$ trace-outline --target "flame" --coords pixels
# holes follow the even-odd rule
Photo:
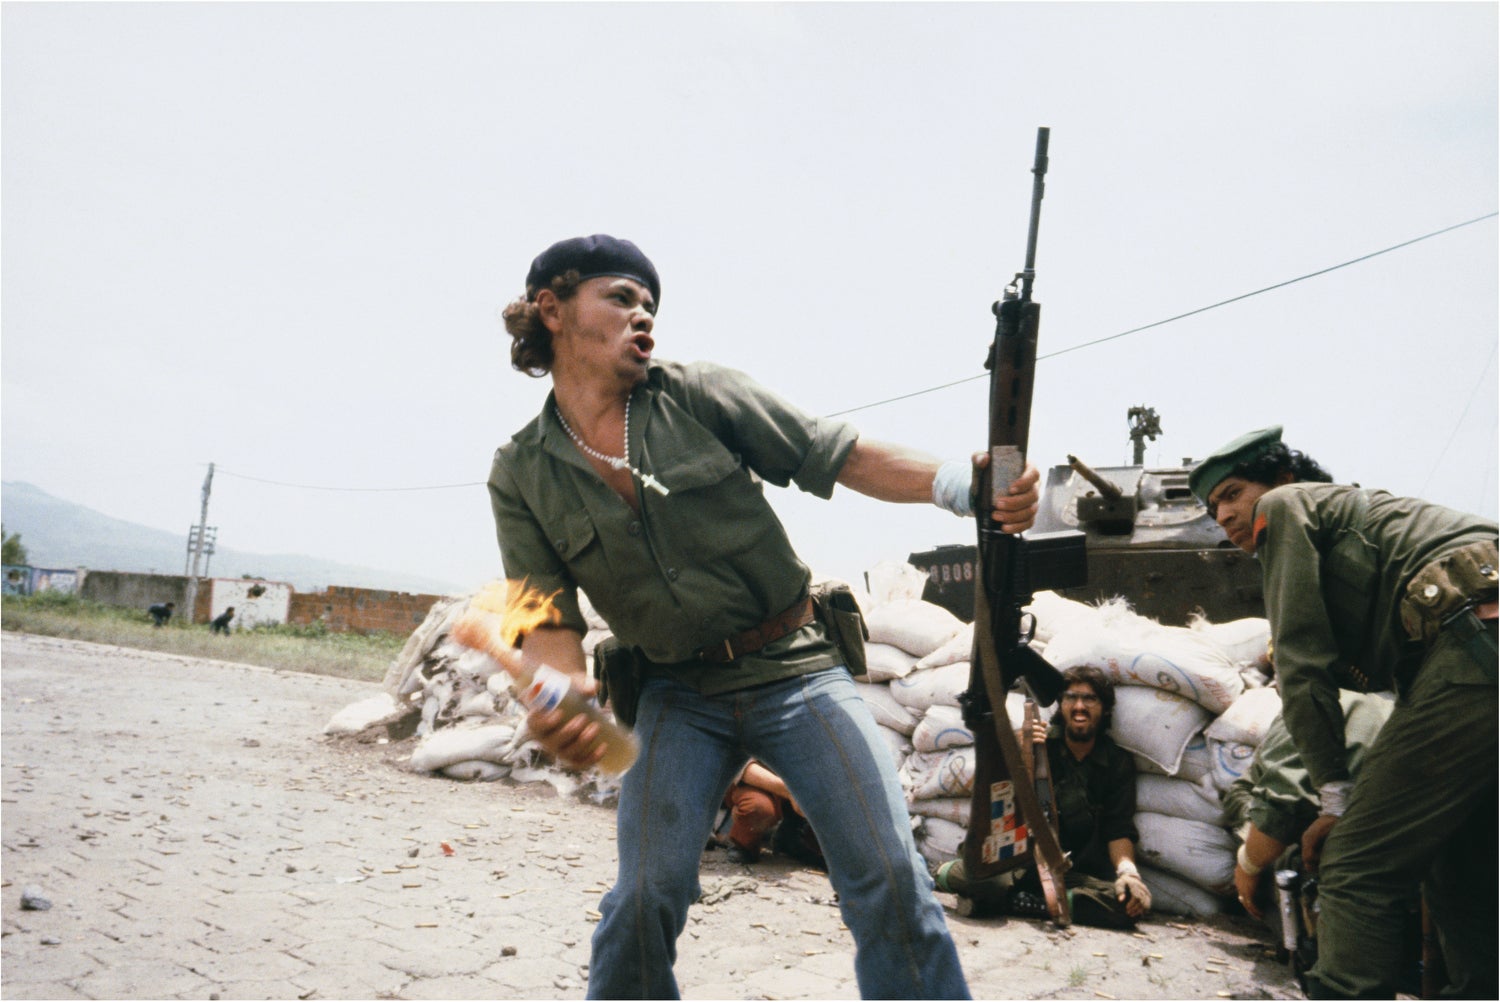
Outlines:
[[[521,637],[540,626],[561,624],[561,614],[552,601],[557,593],[545,594],[536,589],[528,587],[525,580],[497,580],[489,583],[471,599],[470,610],[500,617],[499,636],[507,646],[514,647]]]

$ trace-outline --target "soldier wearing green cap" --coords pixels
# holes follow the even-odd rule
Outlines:
[[[1392,997],[1400,957],[1401,903],[1415,882],[1425,879],[1427,900],[1438,928],[1450,977],[1449,994],[1475,998],[1496,998],[1495,838],[1497,751],[1497,523],[1414,498],[1338,484],[1312,459],[1283,445],[1279,426],[1246,434],[1219,448],[1192,471],[1189,484],[1233,543],[1259,560],[1286,725],[1319,796],[1320,815],[1303,836],[1303,858],[1320,872],[1319,960],[1305,982],[1310,998]],[[1356,782],[1350,781],[1338,689],[1398,692],[1397,707],[1371,748]]]

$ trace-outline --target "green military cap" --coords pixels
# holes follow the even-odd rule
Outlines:
[[[1255,458],[1269,447],[1281,441],[1283,426],[1277,425],[1247,433],[1220,447],[1197,465],[1189,474],[1189,485],[1194,494],[1206,504],[1209,494],[1239,464]]]

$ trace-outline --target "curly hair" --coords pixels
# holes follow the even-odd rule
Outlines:
[[[1284,443],[1275,442],[1254,457],[1238,464],[1230,471],[1229,475],[1239,477],[1250,482],[1274,487],[1283,473],[1290,473],[1294,482],[1313,482],[1332,483],[1334,478],[1320,464],[1300,451],[1289,449]]]
[[[1102,712],[1100,727],[1107,730],[1112,718],[1112,712],[1116,702],[1113,682],[1100,668],[1090,665],[1080,665],[1065,670],[1062,675],[1065,688],[1075,683],[1081,682],[1089,685],[1100,700]]]
[[[501,314],[507,331],[513,340],[510,353],[512,368],[535,378],[549,374],[554,360],[552,335],[542,321],[535,300],[539,290],[528,285],[525,296],[519,297],[506,306]],[[575,296],[582,281],[579,271],[571,269],[552,279],[548,286],[560,301],[566,301]]]

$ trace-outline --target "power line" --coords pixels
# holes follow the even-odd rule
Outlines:
[[[1497,352],[1497,346],[1492,345],[1489,356],[1465,404],[1463,411],[1455,422],[1454,427],[1422,485],[1419,494],[1425,494],[1428,485],[1436,473],[1468,415],[1481,386],[1485,384]]]
[[[1038,356],[1039,361],[1106,343],[1333,272],[1500,215],[1500,210],[1492,212],[1424,234],[1355,258],[1157,321],[1104,337]],[[411,487],[343,487],[300,484],[255,477],[220,469],[222,475],[271,485],[298,489],[340,492],[397,492],[439,490],[484,486],[483,481]],[[989,377],[988,371],[971,376],[831,413],[826,417],[837,417],[936,392]]]
[[[1038,356],[1037,361],[1048,359],[1086,348],[1095,346],[1154,328],[1335,271],[1455,230],[1495,217],[1499,212],[1491,212],[1484,215],[1467,220],[1337,264],[1161,320],[1111,335]],[[832,413],[826,416],[836,417],[934,392],[988,377],[989,373],[985,372],[944,384]]]

